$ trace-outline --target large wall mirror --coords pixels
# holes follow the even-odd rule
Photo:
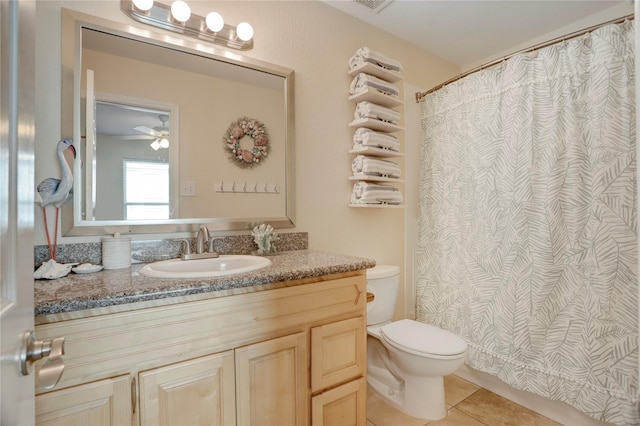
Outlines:
[[[64,136],[72,135],[78,156],[74,165],[73,199],[62,207],[63,235],[101,235],[114,232],[129,233],[181,232],[194,230],[203,223],[213,230],[244,230],[259,222],[267,222],[277,228],[294,227],[293,100],[293,70],[220,51],[214,47],[64,9],[62,13],[62,128]],[[234,156],[224,141],[245,117],[268,134],[268,155],[251,164]],[[253,150],[258,140],[248,135],[239,139],[240,149]]]

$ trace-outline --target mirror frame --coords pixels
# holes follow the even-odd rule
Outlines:
[[[81,208],[75,209],[74,205],[81,205],[81,191],[73,190],[73,202],[67,201],[62,207],[62,236],[96,236],[116,233],[127,234],[176,233],[197,231],[200,225],[205,224],[212,231],[230,231],[249,230],[259,223],[267,223],[276,228],[294,228],[295,223],[294,100],[294,70],[239,55],[230,51],[223,50],[213,45],[187,39],[105,19],[64,8],[61,9],[61,64],[62,68],[61,107],[61,133],[66,137],[73,134],[72,141],[81,141],[81,87],[82,29],[87,28],[155,45],[185,52],[282,77],[284,81],[285,111],[285,186],[286,217],[239,217],[172,219],[153,221],[124,221],[120,220],[100,221],[82,220]],[[81,161],[75,160],[73,167],[74,178],[81,176]],[[82,150],[78,149],[79,154],[78,158],[82,158]]]

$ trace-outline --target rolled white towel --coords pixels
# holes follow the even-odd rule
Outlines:
[[[357,103],[354,115],[356,120],[361,119],[370,118],[398,125],[400,118],[400,113],[392,109],[377,105],[367,101],[362,101]]]
[[[394,187],[380,184],[375,184],[358,180],[354,185],[351,197],[351,203],[356,204],[401,204],[403,200],[402,194],[399,189]]]
[[[397,61],[386,56],[379,52],[372,50],[367,47],[362,47],[356,51],[356,53],[349,59],[349,66],[351,70],[367,62],[369,62],[386,69],[402,73],[402,65]]]
[[[358,73],[352,81],[350,85],[350,94],[354,95],[366,91],[369,87],[389,96],[396,98],[399,96],[399,91],[396,86],[377,77],[369,75],[365,73]]]
[[[353,139],[354,145],[354,149],[356,149],[360,146],[365,146],[398,151],[400,150],[400,142],[397,137],[390,134],[379,132],[363,127],[357,129],[354,133]]]
[[[352,170],[354,175],[363,177],[370,176],[394,178],[400,178],[401,172],[401,168],[396,163],[389,161],[366,156],[364,155],[357,155],[352,162]]]

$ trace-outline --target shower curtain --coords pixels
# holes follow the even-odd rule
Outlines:
[[[420,180],[420,218],[416,279],[418,320],[451,330],[469,343],[467,365],[494,375],[511,386],[570,404],[595,419],[621,425],[640,425],[638,397],[638,313],[634,21],[602,27],[585,36],[514,57],[493,68],[478,72],[428,95],[421,102],[423,135]]]

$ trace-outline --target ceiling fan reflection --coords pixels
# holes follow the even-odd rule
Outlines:
[[[142,125],[133,127],[135,130],[150,136],[154,138],[150,145],[154,150],[165,149],[169,147],[169,128],[165,126],[169,119],[169,115],[162,114],[158,116],[163,125],[152,128]]]

